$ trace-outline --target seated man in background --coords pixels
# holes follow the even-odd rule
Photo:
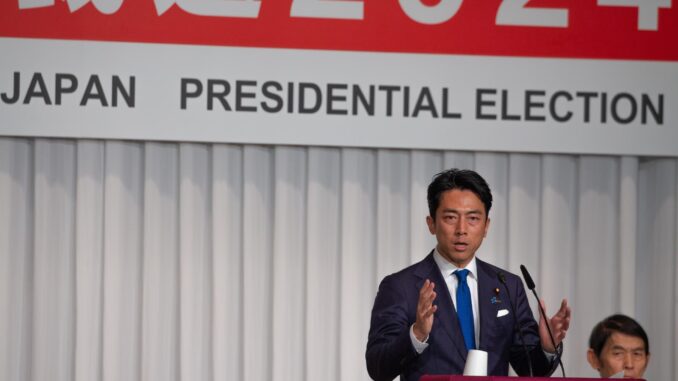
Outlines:
[[[589,348],[587,354],[587,359],[591,366],[599,372],[602,378],[607,378],[612,376],[632,378],[642,378],[648,364],[650,356],[648,337],[643,328],[633,319],[625,315],[617,314],[608,317],[596,325],[592,331],[589,341]]]

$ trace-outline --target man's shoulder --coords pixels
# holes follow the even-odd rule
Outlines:
[[[384,280],[391,279],[396,279],[401,280],[406,278],[415,277],[426,277],[433,270],[436,265],[431,252],[425,258],[400,270],[385,277]]]
[[[516,274],[492,264],[484,261],[476,257],[476,261],[477,267],[479,271],[483,271],[489,275],[495,278],[500,274],[504,274],[507,282],[512,282],[516,281],[521,282],[521,278]]]

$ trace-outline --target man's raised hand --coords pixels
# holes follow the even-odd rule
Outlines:
[[[434,290],[435,284],[427,279],[420,290],[419,295],[416,320],[413,327],[413,332],[415,336],[420,342],[424,342],[427,340],[432,328],[433,321],[437,306],[432,304],[437,295]]]

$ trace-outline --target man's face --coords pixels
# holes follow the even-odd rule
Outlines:
[[[435,234],[438,242],[437,249],[443,257],[458,267],[463,268],[470,262],[486,235],[489,227],[489,220],[486,215],[485,206],[476,194],[467,190],[451,189],[442,193],[438,207],[435,214],[435,220],[430,216],[426,217],[430,233]]]
[[[592,349],[588,350],[588,360],[592,367],[598,370],[601,377],[606,378],[624,371],[624,378],[642,378],[650,357],[646,352],[644,343],[641,338],[624,334],[619,332],[614,332],[607,341],[601,352],[600,357],[596,357]]]

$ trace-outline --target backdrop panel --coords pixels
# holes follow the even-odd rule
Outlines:
[[[675,159],[640,159],[633,157],[480,153],[436,151],[331,148],[2,138],[0,144],[0,330],[7,339],[0,341],[2,378],[9,381],[68,379],[213,380],[232,377],[247,380],[368,380],[363,357],[371,306],[379,280],[386,275],[425,256],[435,244],[425,228],[426,204],[425,187],[436,172],[453,165],[473,167],[487,177],[495,196],[490,231],[479,256],[518,272],[520,263],[529,267],[552,314],[561,298],[569,298],[574,316],[566,343],[565,366],[570,376],[595,376],[585,360],[588,336],[594,323],[611,313],[622,312],[635,316],[649,331],[652,353],[647,379],[670,379],[675,372],[677,274],[678,164]]]

